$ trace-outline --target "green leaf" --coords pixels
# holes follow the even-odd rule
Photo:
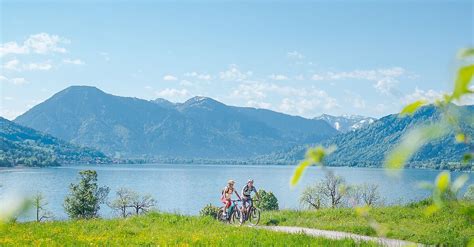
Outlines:
[[[413,129],[403,136],[400,142],[394,147],[390,153],[386,156],[384,164],[385,168],[392,170],[399,171],[422,146],[431,141],[442,137],[448,134],[449,129],[445,124],[438,123],[430,125],[424,126]]]
[[[307,167],[311,165],[311,162],[308,160],[304,160],[297,166],[290,181],[290,185],[293,186],[294,186],[300,181],[301,177],[306,169]]]
[[[462,59],[474,56],[474,48],[465,48],[467,49],[463,49],[459,52],[458,57]]]
[[[469,89],[469,85],[471,81],[474,74],[474,64],[472,64],[460,68],[458,72],[458,75],[456,80],[454,89],[451,97],[456,100],[460,99],[463,95],[471,93],[473,93],[473,91]]]
[[[472,161],[472,155],[471,153],[467,153],[463,155],[463,163],[468,163],[471,159]]]
[[[442,172],[437,176],[436,183],[436,187],[440,192],[444,192],[449,188],[450,180],[450,176],[449,172],[448,172],[444,171],[446,172]]]
[[[408,105],[403,108],[400,114],[402,116],[412,115],[422,106],[427,104],[428,102],[425,100],[418,100]]]
[[[464,133],[459,133],[455,136],[456,142],[461,143],[465,142],[466,138]]]

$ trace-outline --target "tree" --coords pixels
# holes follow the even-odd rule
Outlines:
[[[330,199],[331,207],[334,208],[338,206],[340,204],[343,197],[345,195],[344,186],[345,181],[344,178],[335,175],[331,172],[330,172],[328,173],[327,173],[324,180],[323,181],[323,188],[322,192],[326,197]]]
[[[278,201],[275,195],[270,191],[268,192],[264,190],[260,189],[258,192],[259,197],[260,195],[260,200],[255,201],[255,206],[264,211],[278,210],[279,208]],[[254,195],[253,200],[254,200],[258,199]]]
[[[99,187],[97,183],[97,175],[96,171],[92,170],[85,170],[79,172],[80,180],[78,184],[71,184],[69,189],[70,193],[65,199],[64,203],[64,207],[66,212],[71,218],[76,219],[87,219],[94,218],[98,217],[98,212],[100,209],[100,204],[102,204],[107,196],[110,190],[108,187]]]
[[[318,210],[322,207],[322,206],[324,194],[322,193],[323,187],[321,183],[318,183],[313,186],[310,186],[306,187],[302,194],[300,198],[300,203],[305,207]]]
[[[43,194],[38,192],[38,193],[34,195],[32,202],[35,209],[36,219],[37,222],[41,222],[45,220],[53,217],[52,213],[49,211],[47,211],[45,207],[49,204],[44,197]]]
[[[364,205],[371,206],[379,202],[381,197],[380,196],[378,189],[378,185],[374,184],[373,184],[363,183],[365,184],[352,186],[348,190],[350,198],[354,201],[353,202],[354,205]]]
[[[218,213],[219,211],[219,207],[217,207],[211,204],[209,204],[200,210],[200,215],[203,216],[211,216],[213,218],[217,218]]]
[[[135,192],[134,192],[131,197],[131,208],[133,208],[135,214],[137,215],[148,212],[156,203],[156,200],[150,195],[146,195],[142,196]]]
[[[133,197],[136,193],[126,188],[120,188],[116,193],[116,198],[110,203],[107,205],[110,207],[114,210],[118,212],[124,218],[128,216],[129,214],[126,210],[131,207]]]
[[[334,208],[340,205],[345,194],[344,179],[339,176],[335,176],[332,172],[328,172],[323,180],[311,186],[309,186],[305,189],[300,198],[300,202],[305,206],[311,208],[318,209],[324,206],[330,206]]]

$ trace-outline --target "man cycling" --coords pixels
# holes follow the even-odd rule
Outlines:
[[[251,195],[252,192],[255,192],[257,199],[260,199],[259,195],[254,185],[254,181],[253,179],[249,179],[247,183],[242,189],[242,197],[243,209],[242,207],[243,213],[246,213],[248,209],[252,206],[253,206],[253,203]],[[248,207],[247,205],[248,203]]]

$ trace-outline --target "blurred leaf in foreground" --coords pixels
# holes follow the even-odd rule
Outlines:
[[[384,166],[392,171],[394,170],[398,171],[405,166],[405,165],[416,152],[424,145],[429,142],[440,138],[448,134],[448,129],[446,125],[439,123],[430,125],[424,126],[413,129],[403,136],[400,143],[398,143],[386,157],[384,164]]]
[[[473,57],[474,55],[474,48],[465,48],[467,49],[462,49],[459,53],[458,57],[461,59],[464,59],[469,57]]]
[[[400,114],[402,116],[412,115],[422,106],[427,104],[428,102],[425,100],[418,100],[404,107]]]
[[[307,168],[308,167],[315,164],[322,164],[324,157],[335,151],[335,146],[331,146],[327,149],[321,146],[317,146],[319,147],[309,148],[306,153],[305,159],[299,163],[299,164],[295,169],[293,175],[290,180],[290,185],[293,186],[297,185],[301,178],[304,172]]]
[[[473,93],[473,92],[474,91],[470,90],[469,85],[471,81],[474,74],[474,64],[473,64],[462,67],[463,68],[459,69],[457,79],[456,78],[454,89],[452,95],[452,99],[457,100],[459,100],[463,95]]]

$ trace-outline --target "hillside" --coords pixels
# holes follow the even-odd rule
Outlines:
[[[379,167],[382,165],[385,155],[400,139],[409,129],[420,124],[428,124],[439,118],[440,114],[439,110],[432,106],[428,106],[422,108],[410,117],[401,117],[397,114],[389,115],[378,120],[364,128],[349,132],[340,134],[324,142],[320,142],[325,146],[336,145],[337,150],[326,158],[327,165],[340,166]],[[468,152],[469,148],[463,144],[455,143],[454,133],[451,134],[439,140],[427,144],[418,152],[412,158],[408,165],[412,167],[441,168],[456,168],[464,153]],[[262,156],[256,159],[258,161],[271,160],[277,163],[295,163],[304,158],[305,153],[308,145],[298,145],[298,146],[268,155]],[[463,115],[471,117],[474,112],[474,106],[452,106],[459,110],[464,111]],[[472,137],[474,133],[472,126],[462,126],[465,133]],[[472,163],[463,169],[472,169]]]
[[[0,117],[0,166],[15,166],[19,165],[28,166],[55,166],[60,164],[83,163],[107,163],[111,160],[102,153],[92,149],[79,147],[56,138],[39,132],[29,128],[21,126],[15,123]]]
[[[228,106],[212,99],[203,97],[195,97],[183,103],[175,104],[162,99],[153,101],[110,95],[94,87],[74,86],[62,91],[18,117],[15,122],[53,135],[73,143],[96,148],[114,157],[139,158],[172,157],[195,158],[245,158],[272,152],[293,146],[299,143],[311,143],[321,141],[339,133],[325,122],[296,117],[270,111]]]

